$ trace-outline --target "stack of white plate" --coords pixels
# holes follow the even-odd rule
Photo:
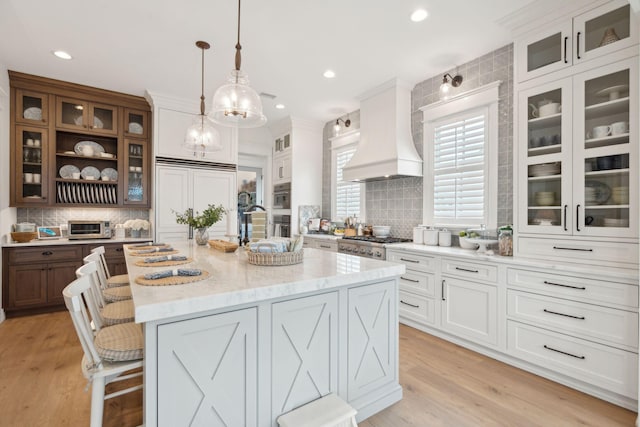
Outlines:
[[[585,187],[585,202],[589,204],[594,203],[595,203],[597,199],[596,190],[595,188],[591,187]]]
[[[543,192],[536,192],[534,193],[534,197],[535,201],[538,206],[550,206],[554,204],[556,196],[556,192],[549,192],[545,191]]]
[[[560,173],[560,163],[547,163],[543,164],[530,165],[529,169],[529,175],[534,177],[545,176],[556,175]]]
[[[612,201],[616,204],[620,205],[629,203],[629,186],[624,186],[622,187],[613,187],[611,195]]]

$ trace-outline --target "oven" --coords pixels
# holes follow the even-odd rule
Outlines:
[[[382,260],[386,260],[386,251],[385,246],[395,243],[410,242],[410,239],[387,237],[384,238],[372,236],[346,236],[338,240],[338,252],[370,258]]]
[[[290,209],[291,205],[290,195],[291,191],[291,183],[282,183],[274,186],[273,207],[275,209]]]

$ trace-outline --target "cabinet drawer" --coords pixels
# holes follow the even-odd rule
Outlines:
[[[430,297],[435,297],[435,278],[433,274],[429,274],[408,270],[400,276],[400,288],[411,292]]]
[[[515,287],[538,293],[598,304],[612,304],[623,307],[638,308],[638,286],[610,281],[573,276],[565,276],[552,273],[538,272],[512,268],[507,269],[508,287]]]
[[[638,313],[577,302],[569,301],[522,292],[512,290],[508,290],[508,315],[521,321],[534,323],[557,331],[579,336],[586,339],[593,339],[605,341],[615,345],[623,345],[632,350],[637,350],[638,342]]]
[[[47,246],[23,248],[9,248],[9,263],[14,264],[35,263],[60,261],[81,260],[82,258],[82,246],[78,245],[61,245],[57,246]]]
[[[328,251],[337,252],[338,248],[338,246],[337,242],[325,241],[318,241],[317,243],[316,241],[314,247],[319,249]]]
[[[528,237],[520,237],[518,240],[518,251],[520,255],[537,257],[556,260],[560,258],[570,259],[575,262],[598,265],[604,263],[608,263],[616,265],[631,264],[637,265],[639,254],[637,244],[599,241],[583,241],[555,239],[547,239]]]
[[[399,316],[421,323],[434,325],[435,321],[435,300],[421,296],[413,294],[400,290],[399,295]]]
[[[508,332],[507,349],[510,354],[546,368],[634,399],[637,399],[638,365],[638,358],[637,354],[539,328],[508,320]]]
[[[443,258],[442,263],[442,274],[444,274],[477,280],[483,280],[495,283],[497,280],[497,265],[475,263],[464,260],[460,260]]]
[[[405,265],[410,269],[432,272],[436,272],[437,270],[438,258],[431,256],[395,251],[387,249],[386,257],[388,262],[389,261],[406,264]]]
[[[124,253],[123,244],[107,244],[103,245],[89,245],[89,250],[92,250],[100,246],[104,246],[105,250],[105,258],[120,258],[124,259]]]

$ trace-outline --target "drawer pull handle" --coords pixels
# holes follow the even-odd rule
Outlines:
[[[572,248],[564,247],[563,247],[553,246],[553,249],[562,250],[569,250],[578,251],[593,252],[593,249]]]
[[[45,251],[41,253],[43,254],[41,255],[48,256],[53,255],[53,252],[51,251]]]
[[[405,277],[402,277],[401,275],[401,279],[407,281],[415,283],[419,283],[419,280],[410,279]]]
[[[407,259],[401,257],[400,260],[403,261],[415,263],[419,263],[420,261],[417,260]]]
[[[545,280],[543,283],[546,284],[556,286],[563,287],[580,290],[586,290],[586,287],[581,287],[568,285],[551,282]]]
[[[548,346],[545,343],[544,347],[545,349],[563,354],[569,356],[579,359],[585,360],[585,356],[579,356],[566,352],[559,350],[553,348]]]
[[[320,248],[324,248],[331,249],[331,246],[325,245],[319,245]]]
[[[441,300],[443,301],[447,300],[445,298],[444,290],[445,284],[445,279],[442,279],[441,284]]]
[[[576,316],[562,313],[549,310],[547,310],[546,308],[542,310],[547,313],[562,316],[572,318],[580,320],[585,320],[585,317],[583,316]]]
[[[479,270],[465,269],[466,268],[455,267],[456,270],[468,272],[475,273],[479,273]]]
[[[421,306],[412,304],[406,302],[402,300],[400,300],[401,303],[409,306],[414,308],[418,308]]]
[[[116,248],[115,251],[118,252],[123,252],[123,248]]]

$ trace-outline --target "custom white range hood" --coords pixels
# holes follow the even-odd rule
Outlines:
[[[411,89],[403,82],[394,79],[377,87],[361,96],[360,121],[360,140],[355,154],[343,169],[343,179],[350,181],[372,181],[395,177],[412,176],[422,176],[422,161],[415,148],[411,133]]]

